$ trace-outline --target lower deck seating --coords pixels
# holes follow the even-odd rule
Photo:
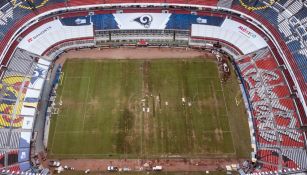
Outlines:
[[[30,168],[29,159],[29,154],[31,134],[31,130],[33,126],[35,112],[37,105],[29,106],[35,103],[38,103],[39,99],[38,95],[43,87],[43,83],[46,78],[50,63],[50,62],[42,59],[38,56],[18,48],[17,48],[10,60],[7,68],[3,69],[2,76],[0,83],[0,153],[5,152],[0,155],[0,171],[8,172],[15,174],[22,169],[22,171],[26,171]],[[7,168],[3,166],[7,164]]]
[[[275,59],[269,50],[266,48],[253,53],[237,58],[235,62],[240,70],[242,76],[247,89],[252,109],[252,114],[254,123],[256,126],[255,131],[255,135],[257,142],[257,149],[256,157],[261,165],[256,171],[276,171],[280,161],[284,168],[307,168],[307,155],[298,156],[301,150],[305,150],[305,141],[304,134],[300,129],[300,122],[293,98],[291,98],[291,93],[284,78],[282,70],[279,67]],[[292,156],[288,154],[290,151],[296,156]],[[283,152],[278,151],[282,148]],[[273,147],[277,150],[272,150]]]

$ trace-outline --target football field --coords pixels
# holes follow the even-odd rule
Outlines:
[[[165,157],[204,157],[208,158],[225,157],[236,157],[240,158],[249,156],[250,141],[246,113],[242,102],[237,106],[234,99],[241,92],[233,71],[231,77],[225,85],[220,82],[217,63],[212,60],[200,58],[194,59],[122,60],[98,60],[76,59],[66,61],[63,69],[64,75],[63,80],[58,89],[56,103],[60,113],[52,116],[48,145],[49,155],[55,158],[142,158]]]

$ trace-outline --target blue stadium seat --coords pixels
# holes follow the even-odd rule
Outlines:
[[[307,68],[307,60],[306,56],[302,55],[298,53],[297,53],[293,54],[293,55],[299,68]]]
[[[60,20],[63,25],[66,26],[75,26],[86,25],[90,25],[90,16],[81,16],[77,17],[63,18]]]
[[[191,28],[191,24],[204,24],[208,25],[221,26],[224,20],[225,19],[221,17],[207,16],[201,16],[186,14],[173,14],[171,15],[166,27],[168,29],[182,29],[187,30]]]
[[[294,52],[301,49],[301,44],[298,42],[300,41],[294,40],[288,43],[287,44],[287,45],[292,52]]]
[[[257,11],[255,12],[258,14],[262,16],[266,19],[272,24],[276,26],[278,25],[278,20],[277,22],[278,17],[278,13],[272,9],[270,8],[266,8],[265,10]]]
[[[307,68],[303,68],[305,69],[301,69],[302,75],[303,73],[304,81],[307,82]]]
[[[91,16],[91,20],[93,24],[95,29],[97,30],[114,29],[119,29],[118,26],[117,22],[115,20],[114,16],[111,14],[103,14],[99,15],[95,15]]]
[[[301,21],[305,18],[307,17],[306,13],[307,9],[307,7],[304,6],[303,8],[298,11],[295,15],[295,17],[296,17]]]

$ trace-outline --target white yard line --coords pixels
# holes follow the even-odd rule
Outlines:
[[[226,111],[227,118],[228,120],[229,129],[231,130],[231,128],[228,110],[226,102],[224,90],[222,82],[220,81],[221,89],[223,95],[223,99]],[[236,148],[234,142],[233,132],[230,131],[232,139],[232,145],[234,150],[234,154],[236,154]],[[221,80],[220,73],[218,73],[218,75],[220,79]]]
[[[65,131],[55,132],[58,134],[73,134],[88,133],[100,133],[100,131],[83,131],[79,130],[77,131]]]
[[[88,99],[90,87],[91,77],[88,77],[88,83],[87,92],[84,105],[84,110],[83,119],[82,123],[83,121],[82,130],[83,132],[84,130],[85,120],[86,116],[85,118],[87,110]]]
[[[54,131],[53,135],[51,148],[50,149],[52,153],[52,151],[54,146],[54,142],[57,128],[58,118],[59,116],[63,116],[65,115],[60,115],[60,111],[61,112],[60,110],[58,115],[57,113],[57,118],[56,119]],[[61,100],[62,98],[65,87],[65,84],[67,76],[64,75],[64,77],[62,85],[63,86],[62,93],[60,97]]]
[[[64,79],[63,84],[62,95],[61,93],[60,99],[62,99],[63,93],[65,89],[65,84],[67,79],[74,78],[87,78],[89,80],[88,85],[87,92],[84,104],[84,108],[83,121],[83,126],[82,131],[77,131],[78,132],[83,132],[84,128],[85,117],[86,113],[86,108],[89,91],[90,79],[90,77],[86,76],[66,76]],[[54,132],[52,142],[51,150],[53,150],[54,142],[56,134],[59,134],[63,132],[57,132],[57,128],[58,124],[56,123],[60,122],[58,117],[60,117],[58,116],[64,117],[65,115],[58,114],[57,116],[57,120],[56,120]],[[64,133],[74,132],[76,131],[69,131],[67,132]]]
[[[88,76],[68,76],[70,77],[66,77],[65,80],[71,78],[81,78],[79,79],[84,78],[91,78]],[[65,82],[65,81],[64,80],[64,82]]]

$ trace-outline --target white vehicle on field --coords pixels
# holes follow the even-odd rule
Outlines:
[[[163,167],[162,169],[162,166],[155,166],[151,169],[154,171],[162,171]]]
[[[61,165],[60,161],[52,160],[50,161],[49,162],[49,166],[52,167],[57,167],[61,166]]]
[[[107,170],[113,172],[118,171],[118,167],[113,166],[109,166],[108,165]]]

